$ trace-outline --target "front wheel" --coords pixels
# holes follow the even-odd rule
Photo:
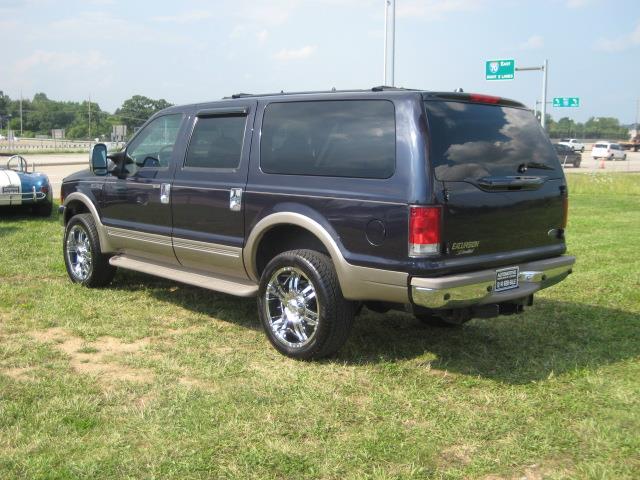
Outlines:
[[[63,250],[66,269],[71,281],[89,287],[102,287],[110,283],[117,269],[108,263],[109,257],[101,253],[99,238],[94,220],[91,214],[78,214],[71,218],[66,226],[63,244]]]
[[[271,260],[262,273],[258,297],[258,307],[260,319],[268,339],[279,352],[292,358],[306,360],[321,358],[337,352],[346,341],[350,333],[355,314],[355,304],[344,299],[332,261],[327,255],[311,250],[295,250],[282,253]]]

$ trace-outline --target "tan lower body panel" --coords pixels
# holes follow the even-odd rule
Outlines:
[[[136,271],[212,290],[237,296],[246,297],[251,297],[257,295],[258,289],[258,285],[250,281],[227,276],[195,271],[193,270],[178,266],[164,264],[146,259],[141,259],[124,255],[116,255],[110,259],[109,263],[114,266]]]

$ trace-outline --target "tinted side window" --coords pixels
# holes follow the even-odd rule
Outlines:
[[[139,168],[163,168],[168,167],[183,117],[182,113],[161,116],[155,119],[144,128],[132,141],[127,148],[127,155],[133,160],[133,164],[127,164],[128,175],[134,174]]]
[[[190,141],[184,166],[195,168],[218,168],[233,169],[238,167],[240,160],[246,120],[246,116],[215,116],[198,118]]]
[[[274,103],[267,106],[264,117],[261,140],[261,169],[267,173],[343,177],[372,178],[387,178],[394,174],[395,166],[395,111],[392,103],[384,100],[344,101],[331,101]]]

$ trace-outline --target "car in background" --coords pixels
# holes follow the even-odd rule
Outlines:
[[[574,151],[569,147],[563,144],[553,144],[554,148],[558,156],[560,163],[564,166],[571,164],[575,168],[579,167],[583,156],[579,153]]]
[[[627,156],[620,144],[606,141],[600,141],[595,143],[592,149],[592,154],[593,159],[603,158],[607,160],[618,160],[616,159],[626,160]]]
[[[0,207],[31,207],[32,212],[38,215],[47,217],[51,215],[53,202],[52,201],[52,189],[51,184],[46,174],[35,172],[35,166],[33,166],[29,172],[29,166],[25,158],[18,155],[11,156],[5,166],[0,166]]]
[[[560,140],[559,144],[564,145],[568,147],[573,151],[578,151],[582,153],[585,149],[585,145],[577,140],[572,138],[568,139],[569,138],[565,138]]]

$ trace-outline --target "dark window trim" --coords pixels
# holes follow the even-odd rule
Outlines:
[[[315,177],[334,178],[338,179],[343,178],[347,179],[351,178],[375,181],[388,180],[397,174],[397,124],[395,103],[390,98],[354,98],[352,99],[332,99],[310,100],[274,101],[265,104],[262,114],[259,136],[258,149],[259,162],[258,163],[258,170],[265,175],[277,175],[303,177]],[[264,171],[262,167],[262,148],[264,121],[268,109],[271,105],[278,104],[307,103],[336,102],[379,102],[382,101],[390,103],[393,109],[394,135],[394,150],[393,171],[388,177],[360,177],[348,176],[299,174],[289,173],[272,173]]]
[[[200,110],[196,114],[192,123],[191,129],[180,169],[181,171],[192,172],[199,172],[236,173],[241,169],[247,131],[247,126],[249,114],[249,109],[246,107],[238,107],[236,108],[221,108]],[[233,168],[209,167],[193,167],[185,165],[188,155],[193,135],[200,118],[224,117],[231,116],[244,117],[245,119],[241,145],[239,161],[237,167]]]

